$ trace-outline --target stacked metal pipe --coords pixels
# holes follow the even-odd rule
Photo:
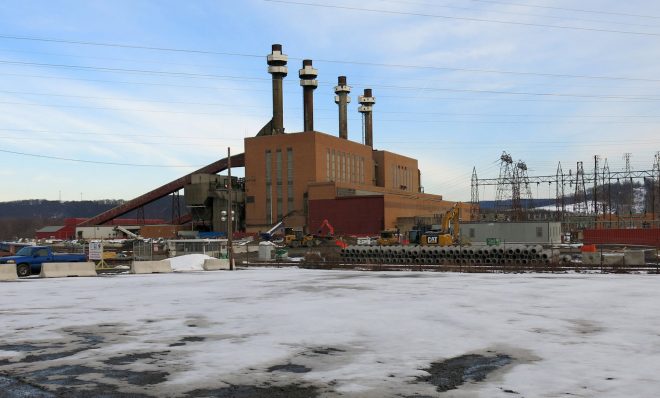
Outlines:
[[[354,263],[403,264],[429,264],[436,265],[467,264],[486,265],[503,264],[516,264],[520,265],[533,264],[549,264],[553,259],[552,251],[544,249],[541,245],[519,245],[479,246],[372,246],[351,245],[341,250],[342,261]]]

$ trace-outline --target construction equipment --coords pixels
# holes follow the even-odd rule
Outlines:
[[[460,208],[457,202],[452,208],[445,213],[442,219],[442,224],[440,230],[430,230],[422,233],[419,240],[419,244],[425,246],[444,246],[459,245],[460,235]]]
[[[333,240],[334,238],[334,227],[331,225],[327,219],[324,219],[321,224],[317,230],[317,234],[313,236],[318,239],[322,239]],[[323,231],[326,227],[327,231],[324,235]]]
[[[284,219],[282,219],[271,228],[268,231],[260,233],[260,239],[267,241],[271,241],[273,239],[273,235],[275,234],[278,229],[282,228],[282,227],[284,223]]]
[[[384,246],[399,245],[399,235],[398,230],[385,230],[380,232],[380,236],[377,240],[377,244],[380,246]]]
[[[314,236],[310,234],[304,234],[302,228],[296,228],[286,227],[285,230],[284,243],[288,246],[293,248],[302,247],[300,246],[310,247],[314,246],[318,244],[318,240]]]

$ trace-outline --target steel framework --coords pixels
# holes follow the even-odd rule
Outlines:
[[[594,169],[586,173],[582,161],[578,162],[575,174],[570,169],[567,174],[559,161],[555,175],[527,175],[527,165],[521,161],[514,163],[510,154],[504,151],[500,157],[500,170],[498,178],[478,178],[476,168],[473,167],[471,197],[474,220],[478,218],[480,209],[479,196],[479,189],[488,186],[496,186],[495,208],[497,212],[510,212],[515,219],[525,219],[524,199],[531,198],[530,184],[548,184],[549,188],[555,183],[555,219],[565,221],[567,214],[587,216],[597,219],[602,213],[602,219],[611,221],[615,214],[619,219],[625,214],[632,219],[634,211],[633,207],[634,181],[643,181],[647,187],[647,192],[650,197],[645,203],[644,216],[650,215],[654,222],[660,221],[660,151],[655,154],[652,169],[633,170],[630,165],[630,154],[623,155],[626,165],[624,170],[611,172],[607,158],[604,159],[602,169],[599,155],[594,157]],[[630,184],[630,189],[623,198],[613,194],[612,185]],[[592,193],[593,205],[589,206],[587,186],[593,189]],[[569,200],[572,200],[573,209],[570,213]],[[572,191],[572,198],[566,195]],[[624,204],[629,210],[624,211]]]

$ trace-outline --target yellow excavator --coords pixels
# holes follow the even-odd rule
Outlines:
[[[450,246],[459,244],[460,234],[460,210],[459,203],[457,203],[443,215],[441,229],[437,231],[430,230],[425,232],[421,235],[419,243],[424,246]]]

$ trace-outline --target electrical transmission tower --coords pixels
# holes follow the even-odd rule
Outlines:
[[[651,193],[652,203],[653,221],[656,221],[660,215],[660,153],[658,151],[655,155],[652,173],[652,184],[651,182],[652,195]],[[657,228],[660,225],[656,225]]]
[[[610,223],[612,219],[612,208],[611,185],[611,178],[609,166],[607,158],[605,158],[601,174],[602,180],[601,186],[603,187],[603,195],[605,195],[605,188],[607,185],[607,201],[603,200],[603,215],[607,214]]]
[[[479,187],[477,174],[476,167],[473,167],[473,171],[471,181],[471,199],[470,216],[470,220],[473,221],[478,220],[479,216]]]
[[[630,183],[628,195],[627,202],[629,202],[628,214],[631,219],[634,212],[634,190],[633,179],[631,173],[631,165],[630,163],[631,153],[625,153],[623,157],[625,163],[624,184]]]
[[[519,160],[516,164],[514,171],[514,181],[512,189],[512,210],[515,221],[523,221],[525,218],[525,212],[531,201],[531,188],[529,184],[529,178],[527,174],[527,168],[526,163],[521,160]]]
[[[594,171],[592,199],[593,199],[593,210],[597,219],[599,211],[598,206],[599,208],[598,199],[598,179],[600,155],[594,155]]]
[[[556,175],[556,211],[557,219],[561,221],[564,219],[566,209],[565,196],[564,175],[562,170],[561,161],[558,164]]]
[[[496,212],[503,212],[508,209],[507,201],[513,197],[513,188],[515,184],[513,173],[513,161],[511,156],[507,153],[503,152],[500,158],[500,169],[499,176],[497,181],[496,202],[495,204]]]
[[[586,192],[586,188],[584,176],[583,162],[578,160],[575,178],[574,211],[575,213],[583,215],[589,213],[589,210]]]

